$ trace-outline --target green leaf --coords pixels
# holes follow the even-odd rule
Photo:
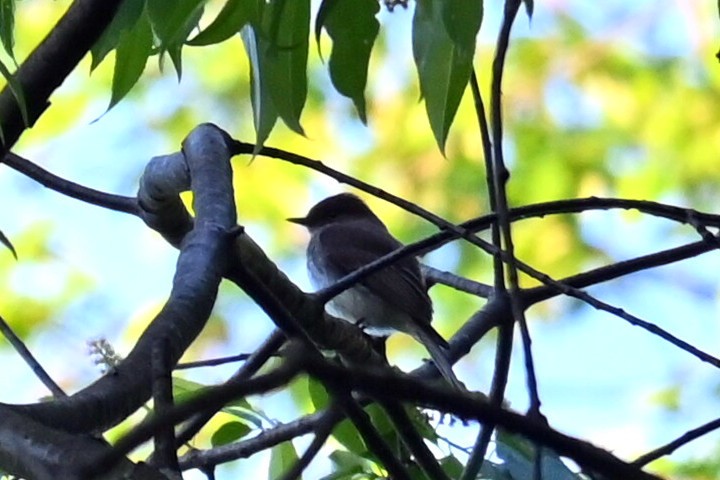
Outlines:
[[[483,18],[483,4],[482,0],[444,0],[441,2],[442,16],[445,30],[458,49],[468,49],[474,52],[477,35]]]
[[[359,455],[366,455],[367,449],[361,436],[354,425],[350,420],[346,419],[338,424],[333,430],[332,435],[339,443],[349,451]]]
[[[208,387],[203,384],[182,378],[178,377],[173,377],[173,396],[176,403],[181,403],[194,397]]]
[[[326,22],[327,18],[330,13],[334,9],[338,2],[338,0],[322,0],[317,12],[315,20],[315,27],[314,31],[315,39],[320,57],[322,58],[322,53],[320,49],[320,40],[322,29]]]
[[[182,73],[181,49],[192,30],[196,27],[203,12],[204,5],[207,0],[175,0],[170,9],[167,0],[147,0],[147,7],[153,32],[158,37],[160,52],[168,52],[180,80]]]
[[[457,44],[447,32],[444,19],[443,0],[418,0],[413,19],[413,54],[418,72],[421,94],[425,101],[429,122],[439,148],[444,153],[448,133],[471,73],[475,44],[474,40],[464,45]],[[460,33],[458,37],[469,37],[467,27],[465,33]]]
[[[172,61],[179,81],[182,76],[182,61],[181,52],[184,45],[192,30],[197,27],[199,21],[202,16],[204,7],[200,6],[188,20],[185,25],[185,29],[180,31],[180,33],[175,40],[166,44],[164,50],[166,50]],[[161,45],[161,52],[163,49]]]
[[[10,89],[17,102],[25,126],[29,126],[29,119],[27,109],[27,104],[22,86],[15,77],[4,64],[0,60],[0,74],[5,78]],[[2,142],[4,143],[4,136],[3,132],[0,132]]]
[[[436,443],[439,437],[435,429],[429,420],[427,415],[426,415],[419,409],[409,405],[404,405],[404,408],[408,416],[418,433],[424,438]]]
[[[15,0],[0,0],[0,42],[2,43],[3,47],[12,60],[15,61],[14,52],[14,34],[15,12]]]
[[[269,478],[273,479],[278,478],[294,465],[298,460],[298,455],[291,441],[286,441],[272,448],[271,453],[269,472]]]
[[[145,68],[148,58],[152,51],[153,34],[147,13],[143,13],[133,28],[123,34],[117,47],[115,65],[112,84],[112,93],[108,111],[117,104],[130,90],[137,82]]]
[[[438,460],[443,470],[448,474],[449,478],[461,478],[464,467],[462,463],[454,456],[448,456]],[[487,459],[483,462],[483,463],[487,463]]]
[[[259,35],[259,53],[266,66],[267,86],[278,115],[290,129],[300,134],[305,134],[299,121],[307,95],[307,64],[309,44],[310,0],[271,0],[264,9],[262,23],[265,36]]]
[[[367,449],[362,438],[352,422],[346,418],[338,424],[333,430],[332,434],[335,439],[349,451],[357,455],[364,455]],[[321,410],[327,408],[330,398],[323,384],[310,376],[308,382],[308,390],[311,401],[316,410]]]
[[[257,23],[259,16],[259,9],[258,0],[228,0],[211,24],[202,31],[196,36],[187,42],[187,45],[200,46],[216,44],[226,40],[236,33],[239,33],[244,26],[249,23]]]
[[[230,402],[223,407],[222,411],[235,416],[245,421],[254,425],[258,428],[263,428],[263,419],[271,423],[272,423],[263,412],[259,410],[248,402],[247,399],[239,398]]]
[[[323,384],[319,381],[313,377],[309,377],[308,382],[308,390],[310,398],[314,408],[317,410],[322,410],[326,408],[329,402],[329,396]]]
[[[177,37],[182,37],[188,23],[194,19],[197,13],[203,6],[206,0],[175,0],[172,4],[170,9],[167,0],[147,0],[148,11],[153,30],[157,36],[162,45],[177,41]]]
[[[121,4],[113,20],[93,46],[91,49],[92,60],[91,65],[91,72],[100,64],[109,52],[116,48],[123,34],[133,28],[138,21],[145,5],[145,0],[125,0]]]
[[[512,478],[532,478],[534,469],[534,460],[537,450],[533,443],[522,437],[499,430],[497,437],[496,455],[503,460],[503,465],[507,470]],[[555,480],[578,480],[582,478],[579,474],[572,472],[562,461],[558,455],[548,448],[541,448],[542,478],[551,478]]]
[[[0,242],[10,250],[13,256],[17,261],[18,258],[17,253],[14,247],[10,241],[5,234],[1,231],[0,232]]]
[[[251,408],[244,409],[233,407],[224,407],[222,411],[246,421],[252,424],[257,428],[263,428],[263,418],[265,418],[263,415],[256,412]]]
[[[263,4],[261,25],[246,25],[240,33],[251,65],[251,96],[256,137],[255,153],[259,151],[272,130],[278,118],[281,118],[288,127],[300,134],[304,133],[299,121],[307,95],[307,65],[309,26],[309,0],[273,0],[269,3]]]
[[[244,437],[251,432],[251,428],[242,422],[232,421],[222,425],[218,430],[214,432],[211,438],[211,443],[213,447],[215,447],[232,443]]]
[[[379,23],[375,16],[380,8],[379,2],[375,0],[324,0],[316,20],[316,37],[319,37],[319,29],[323,24],[334,43],[329,61],[329,69],[332,82],[338,92],[352,100],[363,123],[367,123],[364,91],[366,86],[369,60],[372,49],[379,30]]]
[[[241,35],[250,63],[250,70],[251,100],[253,111],[253,120],[256,133],[256,142],[254,154],[259,152],[274,126],[279,116],[269,92],[266,60],[261,54],[261,47],[253,26],[247,25],[241,30]]]
[[[333,475],[324,478],[324,480],[328,480],[332,478],[353,478],[352,475],[362,474],[371,471],[372,467],[370,462],[366,459],[353,453],[340,450],[336,450],[328,456],[334,465],[334,469]],[[363,479],[368,477],[359,477]]]

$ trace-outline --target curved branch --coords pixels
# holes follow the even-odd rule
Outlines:
[[[48,427],[19,414],[11,408],[0,405],[0,416],[1,420],[0,433],[0,462],[3,472],[11,473],[30,479],[74,480],[84,478],[82,472],[93,465],[95,456],[109,453],[110,447],[105,443],[92,437],[75,435]],[[146,465],[136,465],[125,459],[111,472],[106,472],[109,478],[141,478],[147,480],[167,480],[166,476]]]
[[[170,338],[170,363],[174,364],[203,328],[213,306],[219,283],[229,264],[227,254],[231,238],[228,233],[235,224],[235,211],[229,155],[223,138],[215,127],[202,124],[190,133],[184,143],[184,156],[191,175],[191,187],[194,192],[194,205],[197,216],[194,228],[183,241],[170,297],[162,310],[144,332],[131,352],[112,372],[71,397],[31,405],[13,406],[15,410],[47,425],[70,432],[95,432],[102,431],[124,419],[138,408],[149,398],[151,391],[151,355],[154,344],[161,338]],[[187,185],[176,185],[175,195],[187,188]]]

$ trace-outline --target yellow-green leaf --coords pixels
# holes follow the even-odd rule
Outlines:
[[[252,430],[249,426],[241,422],[236,421],[232,421],[224,424],[216,431],[213,434],[211,438],[211,444],[215,447],[232,443],[246,436]]]
[[[294,465],[298,460],[298,455],[291,441],[286,441],[272,448],[271,453],[269,472],[269,478],[273,479],[278,478]]]

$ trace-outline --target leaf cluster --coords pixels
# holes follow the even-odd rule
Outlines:
[[[261,148],[279,118],[294,132],[304,134],[301,117],[307,99],[308,55],[311,39],[311,0],[227,0],[219,7],[208,0],[182,0],[174,3],[171,10],[163,0],[129,0],[123,2],[115,18],[93,47],[91,69],[96,69],[114,50],[115,63],[108,109],[112,108],[126,96],[141,78],[150,57],[157,56],[161,66],[168,57],[179,79],[182,75],[184,47],[206,47],[226,41],[235,35],[240,34],[251,66],[251,97],[257,146]],[[477,34],[483,17],[483,3],[452,0],[421,0],[416,5],[412,27],[413,55],[429,122],[439,148],[444,151],[447,138],[470,75]],[[333,42],[327,63],[331,82],[336,91],[353,101],[358,117],[367,122],[366,89],[369,63],[380,27],[378,16],[380,5],[376,0],[323,0],[314,19],[313,35],[319,51],[323,29]],[[0,42],[13,59],[14,0],[3,0],[0,4]],[[6,66],[0,63],[0,71],[10,83],[21,105],[25,104],[22,90],[14,84],[14,77]]]

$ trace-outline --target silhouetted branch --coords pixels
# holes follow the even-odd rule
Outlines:
[[[320,416],[313,431],[315,435],[312,441],[303,454],[288,471],[281,476],[279,480],[294,480],[301,477],[302,473],[317,455],[331,434],[334,428],[337,423],[336,419],[338,415],[342,415],[342,410],[337,403],[331,403],[324,414]]]
[[[63,397],[67,396],[60,386],[54,381],[40,364],[21,339],[14,332],[2,316],[0,316],[0,331],[34,373],[48,389],[54,397]]]
[[[112,20],[122,0],[75,0],[55,26],[15,72],[14,77],[24,95],[28,118],[24,119],[16,98],[9,84],[0,92],[0,129],[2,133],[2,146],[0,146],[0,158],[4,157],[25,129],[33,125],[49,104],[49,97],[62,83],[94,44]]]
[[[232,189],[232,174],[224,141],[215,127],[201,125],[190,133],[184,143],[184,158],[192,175],[191,185],[180,184],[176,186],[175,196],[189,187],[193,188],[196,217],[194,229],[184,238],[170,297],[161,311],[144,332],[129,355],[108,375],[104,376],[88,387],[69,397],[51,402],[11,407],[16,411],[50,426],[72,432],[84,433],[102,431],[121,421],[138,408],[150,397],[152,381],[150,369],[152,348],[157,338],[172,337],[170,348],[171,363],[175,364],[184,351],[201,331],[212,309],[220,280],[226,271],[228,263],[227,255],[231,239],[228,233],[235,224],[236,214]]]
[[[172,370],[171,358],[169,353],[170,343],[167,338],[160,338],[155,343],[152,353],[153,391],[153,408],[156,415],[161,415],[171,410],[174,404],[172,378],[171,374]],[[155,432],[154,439],[154,460],[153,465],[165,471],[179,472],[178,460],[175,445],[175,430],[174,425],[164,425]]]
[[[241,458],[247,458],[253,454],[270,448],[284,442],[313,432],[323,424],[331,421],[335,425],[346,417],[341,411],[331,410],[327,410],[305,416],[290,422],[271,427],[260,432],[254,437],[235,443],[212,448],[204,451],[196,450],[192,451],[180,458],[181,470],[187,470],[193,468],[205,468]]]
[[[229,379],[225,383],[225,385],[240,384],[246,381],[259,371],[259,370],[279,349],[286,340],[285,334],[279,330],[275,330],[254,353],[250,355],[245,364]],[[190,440],[217,412],[217,410],[205,410],[189,420],[178,432],[176,446],[178,446]]]
[[[639,457],[631,463],[640,467],[644,466],[653,461],[672,453],[677,449],[713,431],[720,429],[720,418],[714,420],[687,432],[678,438],[658,448]]]
[[[598,284],[635,273],[688,259],[714,250],[718,247],[703,241],[699,241],[654,253],[633,258],[628,260],[620,261],[559,280],[560,283],[579,289]],[[527,307],[556,296],[558,292],[552,287],[544,285],[524,290],[522,297],[524,302]]]
[[[149,439],[161,428],[165,426],[175,425],[202,411],[209,410],[217,410],[234,399],[254,394],[263,394],[285,385],[299,373],[298,362],[284,361],[281,366],[268,373],[257,376],[242,383],[210,387],[183,403],[175,406],[164,413],[147,418],[116,442],[112,451],[99,456],[85,472],[88,476],[105,471],[138,446]]]
[[[9,151],[0,162],[36,181],[46,187],[69,197],[97,206],[138,216],[140,212],[135,197],[126,197],[98,191],[70,181],[53,174],[24,158]]]
[[[552,449],[558,454],[566,456],[588,470],[612,478],[620,478],[628,480],[659,480],[659,477],[644,471],[587,442],[565,435],[530,417],[491,405],[486,399],[471,393],[455,392],[388,372],[369,372],[363,369],[354,369],[349,370],[315,358],[304,358],[305,366],[311,374],[332,384],[363,393],[378,400],[390,399],[396,401],[405,401],[455,415],[461,418],[495,423],[507,430],[524,436],[532,441]],[[394,385],[391,390],[386,387],[390,384]]]

